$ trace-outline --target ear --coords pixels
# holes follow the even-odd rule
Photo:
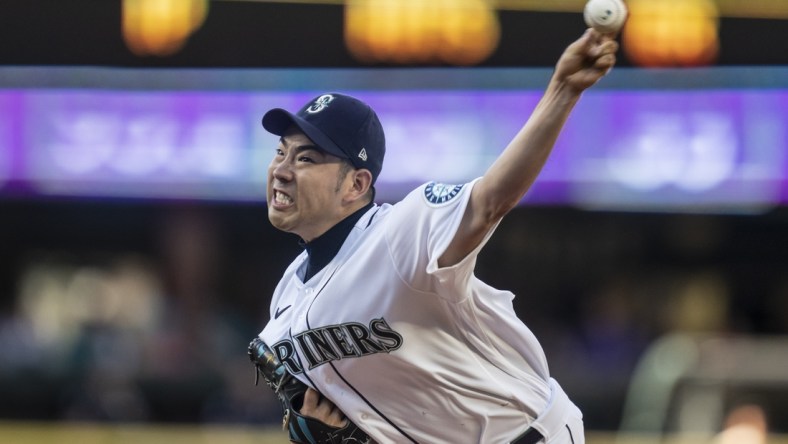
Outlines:
[[[345,197],[346,201],[350,203],[357,201],[365,196],[372,185],[372,175],[370,171],[366,169],[356,169],[358,170],[353,170],[349,173],[350,187]]]

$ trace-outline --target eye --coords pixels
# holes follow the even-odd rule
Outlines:
[[[314,161],[311,157],[301,155],[303,156],[299,156],[298,159],[299,162],[314,163]]]
[[[280,148],[276,148],[275,151],[275,156],[279,157],[284,156],[284,152]]]

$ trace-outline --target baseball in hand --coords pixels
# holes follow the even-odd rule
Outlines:
[[[586,4],[584,10],[584,19],[586,24],[599,32],[604,34],[615,33],[619,31],[625,23],[627,16],[627,9],[623,0],[589,0]]]

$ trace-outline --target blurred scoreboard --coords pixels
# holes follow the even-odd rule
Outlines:
[[[544,69],[229,70],[17,67],[0,69],[0,196],[264,201],[267,167],[278,139],[261,128],[260,120],[265,111],[276,106],[295,111],[313,96],[330,90],[359,96],[377,110],[387,135],[387,158],[377,186],[380,200],[397,200],[414,187],[426,181],[460,183],[481,176],[527,119],[540,98],[551,72]],[[585,94],[570,118],[543,173],[522,203],[567,205],[604,209],[660,210],[759,211],[788,201],[788,68],[709,68],[688,70],[617,69]]]

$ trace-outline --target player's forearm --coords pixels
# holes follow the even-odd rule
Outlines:
[[[498,158],[490,167],[478,185],[479,199],[488,209],[493,220],[497,220],[514,207],[522,198],[535,181],[545,164],[568,117],[581,95],[563,82],[553,78],[539,103],[526,123],[516,135]]]

